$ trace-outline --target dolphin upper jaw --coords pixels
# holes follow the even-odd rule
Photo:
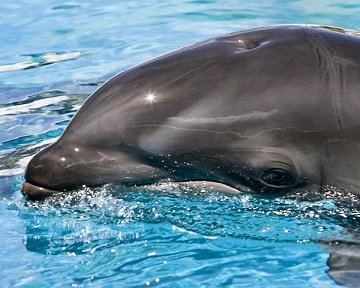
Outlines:
[[[127,153],[123,151],[103,147],[99,148],[62,140],[52,144],[34,156],[30,161],[25,172],[25,180],[22,187],[22,193],[30,199],[44,198],[59,193],[76,190],[84,186],[91,187],[95,187],[110,183],[122,184],[126,185],[151,184],[164,179],[171,178],[170,173],[146,163],[147,162],[135,153]]]

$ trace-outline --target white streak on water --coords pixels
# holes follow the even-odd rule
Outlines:
[[[41,108],[47,106],[59,103],[60,102],[68,100],[70,98],[67,96],[57,96],[59,97],[55,97],[49,98],[36,100],[30,103],[23,104],[19,105],[4,107],[0,107],[0,116],[2,116],[14,114],[26,113],[33,109]]]
[[[42,55],[36,56],[38,57],[32,56],[31,60],[10,64],[0,65],[0,72],[5,72],[21,70],[33,68],[50,64],[63,61],[72,60],[78,58],[83,55],[81,54],[83,53],[75,51],[77,52],[61,53],[46,53]]]

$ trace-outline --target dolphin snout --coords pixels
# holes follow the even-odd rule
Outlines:
[[[25,181],[22,188],[22,193],[30,199],[38,199],[45,198],[56,193],[61,193],[78,189],[84,185],[88,187],[97,187],[105,184],[112,183],[127,185],[138,185],[151,184],[163,179],[167,179],[172,176],[169,172],[148,164],[146,160],[135,152],[130,149],[126,150],[123,146],[123,151],[116,149],[92,146],[59,139],[58,141],[44,149],[33,157],[30,161],[25,172]]]
[[[22,186],[21,190],[22,194],[32,200],[37,200],[45,198],[56,193],[57,191],[51,187],[49,180],[49,175],[51,175],[52,166],[53,166],[49,151],[51,146],[51,145],[42,151],[34,156],[30,161],[26,169],[25,174],[25,180]]]
[[[41,199],[59,192],[67,190],[73,187],[66,187],[71,184],[68,181],[66,176],[64,173],[65,164],[64,150],[55,143],[54,143],[35,155],[30,161],[25,172],[25,179],[21,190],[24,195],[31,199]],[[65,180],[68,182],[64,187]]]

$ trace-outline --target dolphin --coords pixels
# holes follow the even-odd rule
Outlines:
[[[118,74],[103,85],[88,98],[59,139],[34,156],[27,167],[21,192],[30,199],[39,199],[53,194],[73,191],[84,185],[93,187],[109,183],[128,185],[142,185],[170,181],[203,185],[232,193],[244,192],[271,195],[324,187],[335,187],[356,193],[360,191],[360,40],[358,32],[350,31],[339,28],[309,25],[281,25],[247,30],[205,40],[163,55]]]
[[[359,287],[360,273],[360,239],[358,234],[357,237],[352,239],[341,240],[339,239],[327,241],[323,240],[317,241],[321,244],[328,250],[329,256],[327,260],[327,264],[329,268],[326,272],[330,278],[338,284],[342,286],[354,288]]]

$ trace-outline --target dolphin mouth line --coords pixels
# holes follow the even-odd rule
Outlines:
[[[43,200],[48,197],[56,195],[63,194],[63,191],[54,190],[35,185],[28,182],[24,181],[21,188],[21,193],[26,197],[31,200]],[[209,181],[177,181],[173,183],[181,185],[186,185],[187,187],[198,188],[209,188],[216,191],[227,194],[233,194],[233,195],[241,193],[239,190],[225,184],[217,182]],[[141,185],[137,187],[145,187],[149,185]]]
[[[52,196],[61,193],[61,191],[58,191],[49,189],[39,186],[32,184],[28,182],[24,181],[21,188],[21,193],[28,198],[32,200],[41,200],[50,196]]]

